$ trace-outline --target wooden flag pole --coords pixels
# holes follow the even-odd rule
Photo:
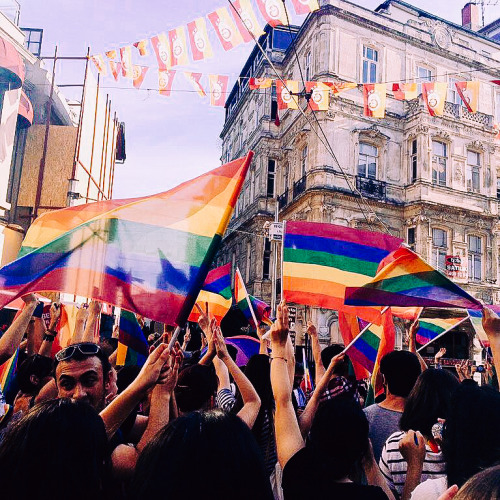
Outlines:
[[[416,351],[418,353],[430,344],[446,334],[447,333],[461,324],[466,320],[470,318],[467,316],[460,321],[443,332],[425,344]]]
[[[245,285],[240,272],[239,268],[236,268],[236,272],[239,278],[241,284],[245,293],[246,300],[254,322],[255,324],[256,329],[258,329],[259,325],[254,311]]]

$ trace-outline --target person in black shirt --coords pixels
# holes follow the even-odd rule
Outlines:
[[[278,457],[283,473],[282,486],[285,500],[291,500],[308,498],[363,499],[381,500],[394,498],[387,486],[373,458],[373,453],[368,437],[368,422],[360,406],[351,398],[340,396],[321,404],[314,417],[308,439],[304,442],[293,408],[291,394],[291,382],[287,366],[294,361],[287,346],[288,340],[288,312],[286,304],[282,302],[278,308],[276,321],[271,329],[272,350],[271,379],[276,406],[275,423]],[[348,479],[355,465],[361,459],[363,463],[369,486],[353,483]],[[339,354],[332,359],[331,363],[337,363],[343,359],[343,354]]]

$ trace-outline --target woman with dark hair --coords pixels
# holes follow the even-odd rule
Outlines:
[[[428,369],[421,373],[407,399],[400,422],[400,431],[393,433],[387,440],[383,448],[379,464],[390,488],[401,496],[405,485],[408,466],[400,450],[400,442],[405,436],[408,431],[418,432],[422,435],[425,442],[425,455],[422,473],[422,480],[443,477],[445,473],[445,465],[441,450],[432,435],[432,427],[439,419],[446,419],[450,409],[452,392],[460,385],[458,379],[450,373],[444,370]]]
[[[9,429],[0,445],[0,481],[2,498],[13,498],[26,499],[45,498],[54,500],[73,499],[99,499],[107,496],[104,491],[110,469],[105,427],[102,420],[92,407],[87,404],[69,399],[60,399],[40,403]]]
[[[479,387],[475,382],[465,380],[455,392],[451,401],[451,408],[443,429],[443,440],[442,444],[443,454],[446,461],[446,476],[438,480],[427,480],[418,485],[413,492],[412,499],[423,500],[436,500],[450,486],[457,485],[460,489],[468,479],[482,470],[496,464],[500,461],[500,435],[499,431],[500,415],[500,393],[488,386]]]
[[[456,496],[453,496],[454,500],[492,500],[500,498],[500,465],[489,468],[480,472],[469,479],[458,492]]]
[[[194,412],[180,417],[167,425],[144,450],[139,459],[129,498],[136,499],[167,498],[189,500],[197,500],[204,497],[208,497],[220,500],[238,500],[273,499],[269,481],[258,446],[247,425],[236,415],[217,410],[202,412]]]

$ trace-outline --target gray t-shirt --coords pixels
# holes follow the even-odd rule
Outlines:
[[[364,411],[369,423],[369,435],[373,448],[375,460],[378,463],[385,443],[390,435],[399,430],[399,422],[402,414],[401,412],[385,409],[376,404],[373,404],[364,409]]]

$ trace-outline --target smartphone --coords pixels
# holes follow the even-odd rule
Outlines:
[[[484,373],[486,371],[484,365],[478,365],[476,369],[477,372],[480,373]]]
[[[43,302],[39,302],[34,311],[32,315],[34,317],[41,318],[43,313],[44,306]]]

